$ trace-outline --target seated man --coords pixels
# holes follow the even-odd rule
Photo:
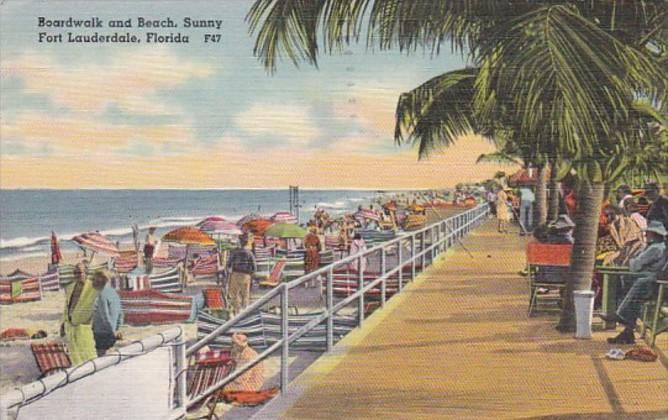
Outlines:
[[[562,214],[552,223],[548,225],[546,242],[553,244],[573,244],[574,240],[572,234],[575,225],[568,215]]]
[[[600,316],[606,321],[616,321],[622,323],[625,327],[623,331],[615,337],[608,338],[608,342],[612,344],[635,344],[634,331],[637,319],[640,315],[642,303],[652,295],[656,284],[656,273],[664,266],[666,259],[665,239],[668,232],[660,221],[652,221],[645,230],[647,246],[639,255],[630,260],[630,271],[635,273],[646,272],[646,276],[641,277],[636,280],[623,299],[612,319],[606,316]]]
[[[548,225],[541,225],[537,226],[533,233],[534,237],[538,242],[542,243],[560,245],[573,245],[573,239],[572,232],[575,226],[571,219],[566,215],[562,214],[552,223]],[[536,279],[538,282],[557,283],[564,283],[569,271],[569,267],[553,266],[540,266],[536,273]],[[539,288],[538,293],[547,293],[547,289]]]

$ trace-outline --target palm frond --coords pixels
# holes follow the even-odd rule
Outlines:
[[[318,46],[316,34],[318,20],[325,4],[325,0],[257,0],[251,8],[246,17],[251,32],[257,32],[257,37],[254,48],[254,54],[260,57],[266,69],[274,72],[278,59],[284,56],[290,59],[296,67],[301,60],[317,66]]]
[[[497,27],[492,38],[497,42],[487,42],[480,46],[482,65],[476,85],[477,91],[474,107],[481,109],[478,118],[483,121],[495,119],[486,105],[492,97],[497,104],[506,105],[506,118],[520,139],[532,142],[533,149],[542,150],[567,151],[570,157],[593,156],[605,141],[618,141],[613,135],[619,122],[628,120],[628,107],[633,95],[639,92],[656,100],[666,102],[666,75],[657,63],[636,50],[620,42],[577,13],[573,8],[559,5],[540,8]]]
[[[417,144],[420,158],[427,157],[430,152],[440,147],[446,147],[454,143],[459,136],[475,131],[476,125],[472,116],[473,84],[477,74],[477,69],[466,69],[445,73],[433,78],[411,91],[400,95],[396,110],[395,141],[400,145],[405,142]]]

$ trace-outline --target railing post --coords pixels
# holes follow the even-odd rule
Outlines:
[[[333,266],[331,266],[327,273],[326,296],[327,314],[328,312],[326,332],[327,336],[326,343],[328,352],[333,349],[333,322],[334,314],[332,313],[333,309]]]
[[[403,250],[402,242],[400,239],[398,242],[397,240],[398,254],[398,268],[399,266],[398,274],[398,278],[399,280],[398,289],[400,292],[403,288],[403,256],[402,258]]]
[[[381,258],[380,265],[381,263],[380,272],[383,279],[381,283],[381,307],[385,306],[386,298],[386,287],[387,279],[385,278],[386,268],[386,253],[384,245],[381,249]]]
[[[430,229],[429,230],[429,236],[431,239],[431,263],[434,264],[434,259],[436,256],[436,248],[438,248],[438,240],[435,236],[434,233],[436,230],[437,226],[435,226]]]
[[[288,341],[289,333],[288,302],[288,294],[289,290],[286,283],[282,284],[281,307],[281,328],[283,344],[282,343],[281,362],[280,387],[282,393],[286,392],[289,380],[288,372],[289,352],[289,345]]]
[[[414,280],[416,276],[416,260],[415,256],[416,254],[415,239],[415,235],[411,235],[410,239],[411,239],[410,243],[411,251],[410,256],[411,254],[411,280]]]
[[[176,408],[182,409],[183,413],[186,413],[187,395],[186,370],[188,365],[186,358],[186,342],[184,338],[184,334],[183,330],[181,334],[177,339],[174,353],[175,357],[175,366],[177,377],[176,390],[177,390],[176,394],[177,400]]]
[[[360,328],[364,320],[364,293],[361,292],[364,286],[364,271],[362,268],[362,259],[365,257],[361,254],[358,258],[358,290],[360,294],[358,301],[358,319],[359,319],[358,323]]]
[[[426,257],[425,246],[426,248],[425,241],[426,243],[425,238],[426,231],[422,231],[420,239],[421,243],[421,272],[424,272],[426,264]]]

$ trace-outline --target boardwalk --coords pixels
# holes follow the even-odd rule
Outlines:
[[[585,418],[618,418],[633,417],[662,418],[668,414],[668,372],[662,363],[614,362],[602,358],[608,348],[605,339],[610,333],[597,332],[593,340],[579,341],[553,331],[554,319],[549,316],[527,319],[526,312],[528,290],[526,279],[517,275],[524,261],[524,243],[515,235],[498,235],[490,222],[471,234],[465,242],[474,255],[473,260],[462,250],[455,251],[426,272],[401,295],[389,302],[387,308],[374,314],[361,329],[353,332],[340,343],[333,354],[324,356],[310,367],[292,384],[287,396],[274,402],[258,414],[259,418],[506,418],[581,415]]]

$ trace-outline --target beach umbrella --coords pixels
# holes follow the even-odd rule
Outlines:
[[[265,236],[275,237],[280,238],[303,238],[307,234],[307,230],[295,224],[289,223],[278,223],[269,227],[265,232]]]
[[[240,235],[243,231],[235,224],[227,221],[207,220],[199,225],[200,230],[207,233],[219,234],[236,235]]]
[[[264,219],[263,217],[255,213],[251,213],[243,217],[236,222],[237,226],[242,226],[251,221],[256,220]]]
[[[373,211],[369,209],[361,209],[354,214],[354,217],[378,221],[380,220],[380,216]]]
[[[56,236],[55,232],[52,231],[51,240],[51,263],[54,264],[59,264],[63,257],[59,246],[58,240]]]
[[[104,255],[112,257],[118,257],[120,254],[116,245],[110,240],[98,232],[88,232],[75,236],[72,240],[85,250],[90,250],[94,253],[98,253]]]
[[[208,246],[217,244],[209,235],[194,227],[187,226],[185,227],[178,228],[169,232],[162,237],[162,241],[167,242],[173,242],[186,245],[185,258],[186,265],[189,258],[190,245],[195,245]]]
[[[201,228],[204,224],[208,223],[217,222],[224,222],[227,220],[222,216],[210,216],[203,219],[195,225]]]
[[[181,227],[169,232],[162,237],[162,240],[166,242],[174,242],[187,245],[215,245],[214,240],[209,235],[194,227]]]
[[[263,236],[265,232],[274,222],[270,220],[266,219],[254,219],[256,220],[251,220],[242,225],[242,230],[245,232],[251,232],[256,235]]]
[[[271,218],[271,220],[275,223],[291,223],[295,224],[298,222],[296,217],[290,213],[285,211],[281,211],[274,214]]]

